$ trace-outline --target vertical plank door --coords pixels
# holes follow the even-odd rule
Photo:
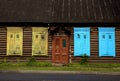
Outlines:
[[[115,56],[115,28],[114,27],[110,27],[109,29],[109,27],[105,28],[106,27],[100,27],[99,30],[99,56]]]
[[[85,54],[88,56],[90,56],[90,28],[80,28],[76,27],[78,28],[74,28],[74,56],[83,56]]]

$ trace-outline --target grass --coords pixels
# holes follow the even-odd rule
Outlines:
[[[47,70],[51,71],[49,70],[54,71],[86,71],[84,72],[88,71],[91,72],[89,71],[100,72],[120,72],[120,64],[117,63],[113,64],[99,64],[101,63],[97,64],[89,64],[91,63],[84,64],[74,63],[62,66],[51,66],[53,65],[49,62],[33,62],[30,64],[27,63],[29,62],[20,62],[16,63],[10,62],[4,62],[6,63],[1,62],[0,65],[0,70],[43,70],[47,71]]]

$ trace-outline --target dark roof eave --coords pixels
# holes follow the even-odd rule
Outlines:
[[[89,27],[100,26],[115,26],[120,27],[120,22],[76,22],[78,23],[74,22],[76,23],[72,22],[74,23],[68,22],[44,22],[46,23],[42,22],[0,22],[0,26],[41,26],[48,27],[52,26],[63,25],[67,27],[74,27],[72,26],[76,27],[79,26],[77,27],[82,26],[80,27],[85,26]]]

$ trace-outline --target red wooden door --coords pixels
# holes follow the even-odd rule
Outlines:
[[[69,37],[65,36],[55,36],[53,37],[52,46],[52,62],[54,63],[58,63],[67,64],[69,59],[68,60],[69,48]]]

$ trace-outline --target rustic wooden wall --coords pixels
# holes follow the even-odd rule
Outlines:
[[[29,60],[27,59],[25,59],[30,57],[32,56],[32,27],[24,27],[23,32],[24,36],[23,34],[23,56],[22,56],[24,59]],[[37,61],[51,61],[51,52],[52,50],[50,46],[52,46],[52,41],[51,43],[52,39],[51,41],[51,36],[48,36],[48,55],[46,56],[33,56],[35,57]]]
[[[7,28],[5,27],[0,27],[0,61],[19,61],[17,60],[24,61],[28,61],[28,57],[29,59],[32,55],[32,27],[23,27],[23,56],[7,56],[6,54],[7,44],[6,40],[7,42]],[[116,27],[115,31],[116,29],[116,57],[99,57],[99,52],[98,48],[99,50],[98,33],[98,27],[91,27],[90,37],[91,39],[90,41],[91,45],[90,43],[91,51],[91,56],[89,58],[89,62],[94,63],[110,63],[108,62],[119,63],[120,61],[120,27]],[[50,33],[49,31],[48,42],[48,56],[36,56],[34,57],[38,60],[36,61],[50,61],[51,63],[52,59],[52,35],[51,37]],[[72,62],[79,62],[81,58],[82,57],[74,57],[74,36],[73,27],[70,28],[71,34],[70,39],[71,51],[69,54],[73,55],[72,56]],[[72,52],[73,51],[73,54]]]
[[[116,27],[116,59],[119,63],[120,61],[120,27]]]
[[[3,57],[7,56],[6,55],[7,43],[6,45],[7,37],[7,30],[6,32],[7,28],[3,27],[0,27],[0,59]]]
[[[7,56],[6,52],[7,48],[7,28],[5,27],[0,27],[0,61],[11,61],[9,62],[22,61],[20,62],[28,61],[29,58],[32,57],[32,27],[23,27],[23,55],[22,56],[18,56],[10,55],[12,56]],[[52,43],[51,36],[49,36],[48,44],[49,46],[48,52],[48,56],[33,56],[35,57],[37,61],[51,61],[51,50],[52,50],[50,46],[52,45]]]
[[[118,27],[117,26],[115,30],[117,31],[116,32],[116,41],[115,39],[116,43],[116,56],[114,57],[99,57],[99,39],[98,32],[99,34],[98,29],[98,27],[91,27],[90,36],[91,40],[90,41],[90,48],[91,46],[90,53],[89,62],[94,63],[119,63],[120,61],[120,28]],[[81,57],[74,57],[73,53],[72,55],[72,62],[80,62]],[[74,43],[72,43],[72,52],[73,50],[74,52],[73,48],[74,50]],[[74,39],[72,37],[72,42],[73,42]],[[73,34],[74,35],[72,31],[72,35],[74,38]]]

